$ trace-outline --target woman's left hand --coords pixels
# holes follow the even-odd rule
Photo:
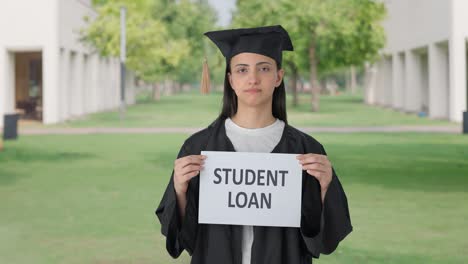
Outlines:
[[[322,155],[318,154],[309,153],[307,154],[303,154],[296,156],[302,166],[302,169],[307,171],[308,174],[316,178],[319,182],[321,187],[322,195],[322,199],[324,198],[324,194],[328,188],[329,185],[332,179],[332,167],[331,163],[326,155]]]

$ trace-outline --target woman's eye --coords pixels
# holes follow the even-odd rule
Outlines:
[[[246,73],[247,71],[247,69],[245,68],[240,68],[236,71],[239,73]]]
[[[260,71],[265,72],[267,72],[271,69],[268,67],[262,67],[261,66]]]

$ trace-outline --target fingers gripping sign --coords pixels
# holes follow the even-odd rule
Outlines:
[[[194,177],[198,175],[203,168],[204,161],[207,157],[203,155],[189,155],[191,156],[186,156],[175,160],[174,165],[174,187],[177,193],[186,193],[188,186],[188,182]]]
[[[321,187],[322,193],[322,200],[324,199],[325,193],[332,179],[332,167],[331,163],[326,155],[317,154],[311,153],[303,154],[296,156],[302,166],[302,169],[307,171],[308,174],[316,178],[319,182]]]

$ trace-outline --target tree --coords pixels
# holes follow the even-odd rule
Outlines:
[[[178,82],[183,83],[192,82],[200,78],[202,70],[202,63],[205,56],[212,56],[206,51],[203,33],[207,31],[211,30],[216,20],[216,14],[212,7],[204,1],[195,2],[187,0],[173,1],[175,0],[158,0],[151,11],[152,15],[155,19],[159,19],[163,21],[167,27],[170,37],[175,40],[182,40],[187,41],[188,45],[187,50],[189,56],[184,57],[182,63],[170,69],[171,77]]]
[[[216,18],[215,12],[205,1],[173,0],[119,0],[115,1],[101,0],[94,0],[93,3],[97,9],[98,15],[83,32],[84,39],[95,48],[102,56],[119,56],[119,8],[124,4],[127,8],[127,42],[128,46],[127,57],[127,65],[143,80],[155,83],[153,94],[158,98],[160,86],[156,83],[165,80],[172,80],[178,83],[190,83],[195,80],[199,80],[202,68],[202,63],[205,56],[212,57],[215,52],[207,52],[204,41],[203,32],[211,30]]]
[[[135,72],[138,77],[148,82],[153,83],[163,80],[175,68],[180,64],[183,58],[188,56],[190,49],[188,40],[184,39],[176,39],[172,38],[167,26],[161,19],[155,19],[150,11],[157,2],[146,0],[128,0],[108,1],[102,0],[96,2],[96,8],[99,15],[94,19],[87,18],[88,26],[82,30],[82,39],[93,47],[102,56],[109,56],[118,57],[120,53],[120,7],[124,5],[127,9],[126,32],[127,41],[126,62],[127,67]],[[158,88],[155,84],[155,95],[159,94]]]
[[[295,1],[285,0],[280,0],[272,2],[267,5],[258,0],[239,0],[237,4],[239,9],[233,22],[243,26],[262,26],[268,24],[282,24],[290,33],[297,55],[285,56],[285,64],[289,66],[294,76],[294,65],[298,67],[298,72],[308,71],[309,78],[312,88],[312,111],[318,111],[320,88],[317,75],[342,67],[354,65],[362,65],[365,61],[374,59],[384,44],[384,32],[380,22],[385,14],[384,4],[371,0],[299,0]]]

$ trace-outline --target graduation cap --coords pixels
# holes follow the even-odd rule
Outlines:
[[[216,31],[207,32],[204,34],[217,45],[228,63],[230,62],[231,58],[240,53],[246,52],[255,53],[267,56],[275,60],[280,66],[282,59],[282,51],[284,50],[293,51],[293,46],[291,40],[286,30],[280,25],[271,26],[252,28],[245,28]]]

